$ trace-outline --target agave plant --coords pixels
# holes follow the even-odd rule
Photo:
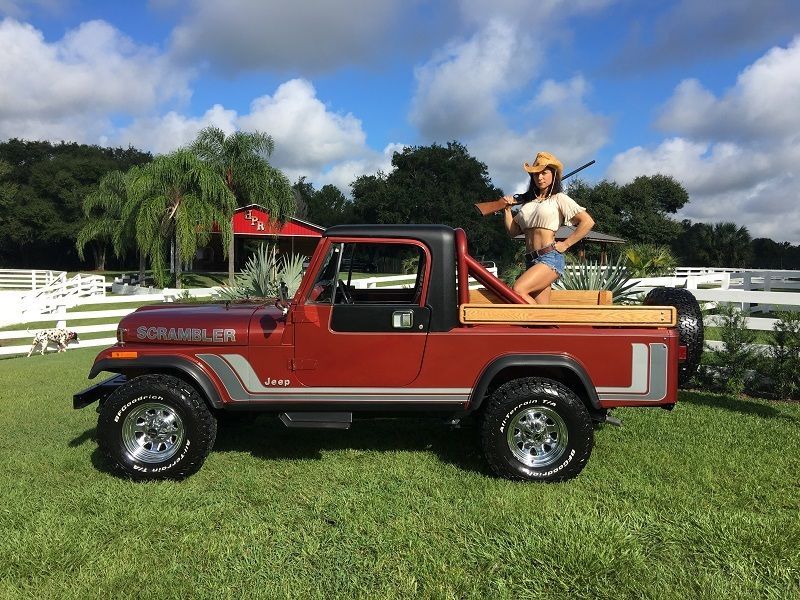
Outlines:
[[[630,280],[629,273],[625,265],[625,255],[620,255],[615,264],[602,266],[596,261],[584,261],[573,265],[555,282],[554,287],[567,290],[611,290],[614,302],[620,302],[636,294],[633,289],[637,282]]]
[[[279,287],[282,282],[287,286],[289,297],[293,296],[299,286],[302,279],[304,256],[296,254],[278,257],[276,247],[265,244],[259,247],[254,255],[249,258],[240,274],[235,277],[234,285],[221,287],[219,292],[221,297],[226,300],[234,300],[272,298],[277,297]]]

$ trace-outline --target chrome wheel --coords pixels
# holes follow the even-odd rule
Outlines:
[[[510,450],[517,459],[528,467],[545,467],[558,461],[565,451],[568,444],[568,435],[566,423],[557,412],[549,408],[542,406],[524,410],[515,415],[508,427],[507,434],[507,442]]]
[[[177,412],[168,405],[160,403],[145,403],[133,409],[125,418],[122,428],[122,438],[125,449],[134,459],[147,463],[160,463],[168,460],[176,454],[181,446],[185,436],[184,424]]]

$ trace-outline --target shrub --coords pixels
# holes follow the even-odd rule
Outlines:
[[[255,254],[249,258],[240,274],[236,276],[233,286],[225,286],[220,289],[220,295],[223,299],[230,300],[273,298],[278,296],[278,289],[281,282],[286,284],[290,298],[294,295],[302,279],[302,275],[304,256],[294,254],[289,256],[277,256],[277,247],[264,244],[258,248]]]
[[[624,251],[627,266],[632,277],[651,277],[671,275],[677,266],[677,260],[667,246],[640,243],[628,246]]]
[[[719,327],[722,349],[704,354],[704,359],[702,365],[706,371],[709,366],[714,373],[706,373],[700,379],[707,379],[709,375],[716,381],[718,387],[731,394],[741,394],[752,380],[752,370],[757,366],[758,356],[753,345],[756,336],[756,332],[747,329],[746,314],[734,305],[726,304],[720,306],[719,313],[721,320]]]
[[[777,313],[778,320],[774,323],[773,330],[770,336],[770,349],[768,357],[764,365],[764,372],[772,379],[774,393],[781,398],[800,399],[800,312],[794,311],[782,311]]]
[[[632,289],[637,283],[630,281],[629,272],[625,265],[625,256],[621,254],[616,263],[602,266],[596,261],[582,261],[569,267],[562,277],[555,282],[554,287],[558,289],[573,290],[612,290],[614,302],[620,302],[633,297],[636,293]]]

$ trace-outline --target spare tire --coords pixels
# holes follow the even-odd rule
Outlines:
[[[681,344],[687,346],[687,357],[685,361],[679,364],[679,386],[684,386],[696,372],[702,355],[704,344],[704,331],[702,314],[699,304],[693,295],[687,289],[659,287],[651,290],[644,299],[644,305],[667,306],[674,306],[677,311],[677,327]]]

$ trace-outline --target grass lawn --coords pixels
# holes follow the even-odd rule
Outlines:
[[[676,410],[624,409],[615,411],[625,426],[600,428],[589,465],[575,481],[554,485],[512,483],[489,476],[478,452],[473,429],[449,430],[439,423],[416,420],[357,422],[350,432],[289,430],[265,416],[239,424],[221,425],[217,445],[200,472],[183,482],[135,483],[110,475],[96,448],[94,407],[72,411],[71,394],[87,385],[86,375],[96,352],[88,349],[0,361],[0,597],[55,598],[135,597],[150,598],[336,597],[351,598],[800,598],[800,406],[684,391]]]

